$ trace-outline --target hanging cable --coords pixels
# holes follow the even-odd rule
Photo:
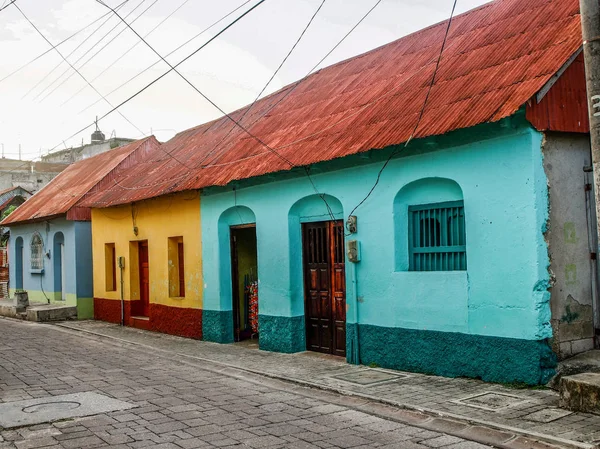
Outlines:
[[[40,103],[47,99],[51,95],[74,76],[74,72],[70,73],[66,78],[61,81],[62,76],[69,72],[68,68],[50,85],[54,85],[51,91],[47,93],[42,97],[41,98],[42,92],[35,97],[37,98],[41,97],[39,100]],[[79,72],[95,57],[116,39],[124,32],[126,28],[123,28],[114,36],[109,40],[99,49],[82,63],[78,68]],[[120,23],[118,23],[106,33],[85,53],[78,58],[73,65],[77,64],[82,59],[86,56],[88,52],[93,50],[98,45],[118,27]],[[155,0],[135,18],[133,19],[132,23],[136,21],[151,8],[156,4],[158,0]],[[148,0],[143,0],[125,16],[128,17],[132,14]],[[53,84],[59,82],[56,86]]]
[[[171,64],[129,24],[112,8],[104,3],[102,0],[95,0],[109,9],[124,23],[125,23],[133,33],[170,67],[170,71],[174,71],[179,76],[191,87],[215,108],[251,137],[261,144],[276,156],[292,168],[295,166],[290,160],[273,149],[261,139],[244,127],[229,114],[204,93],[190,81],[180,72],[175,68],[182,63],[181,62],[174,66]],[[260,4],[267,0],[262,0],[256,4]]]
[[[251,127],[264,117],[285,99],[317,69],[345,40],[372,12],[381,2],[383,0],[378,0],[361,18],[325,55],[313,66],[305,76],[291,85],[284,95],[268,108],[258,117],[247,126]],[[206,168],[215,166],[219,166],[219,164],[208,164],[201,167]],[[277,148],[282,148],[281,146]]]
[[[457,0],[454,0],[453,5],[446,29],[437,61],[435,66],[433,75],[428,87],[425,99],[412,132],[408,139],[402,147],[396,146],[392,151],[378,173],[375,182],[367,194],[352,210],[349,214],[349,216],[353,215],[356,210],[369,198],[376,188],[379,183],[381,176],[383,172],[397,152],[398,147],[399,148],[405,149],[416,134],[426,108],[431,91],[435,83],[437,74],[446,44],[453,18],[455,10],[457,4]]]
[[[48,72],[32,87],[21,97],[21,101],[25,98],[41,84],[47,79],[65,62],[61,60]],[[109,21],[110,21],[111,17],[108,17],[95,29],[78,45],[65,57],[68,58],[74,53],[82,46],[98,31]],[[125,0],[119,5],[116,8],[122,7],[129,0]],[[41,93],[37,95],[32,99],[35,100]],[[48,50],[52,52],[52,49]],[[41,91],[44,92],[45,89]],[[57,47],[58,45],[53,46]]]
[[[90,81],[93,82],[105,73],[124,57],[142,42],[138,41],[110,64]],[[184,0],[180,5],[162,20],[156,25],[147,33],[143,36],[146,38],[162,25],[191,0]],[[70,96],[67,100],[63,101],[60,106],[64,106],[65,105],[74,98],[85,89],[86,86],[84,86],[74,94]]]
[[[96,23],[105,17],[111,14],[110,12],[107,12],[77,31],[61,41],[53,47],[57,47],[65,43],[82,32]],[[18,68],[12,72],[0,79],[0,83],[14,75],[23,69],[44,56],[54,50],[54,48],[50,48],[37,56],[28,62]],[[130,0],[125,0],[126,2]]]
[[[178,51],[180,49],[206,32],[225,19],[250,2],[252,0],[246,0],[242,4],[219,19],[177,47],[166,55],[165,57],[167,57]],[[131,82],[161,62],[161,59],[157,59],[154,63],[150,65],[109,92],[108,92],[107,96],[111,95],[115,92]],[[83,109],[78,112],[78,114],[84,113],[86,111],[102,100],[97,100]],[[110,11],[106,14],[112,14]]]
[[[15,2],[14,5],[19,11],[23,16],[38,33],[48,44],[54,48],[54,49],[61,57],[87,84],[100,96],[112,107],[112,104],[80,73],[63,55],[45,36],[33,23],[23,12]],[[123,118],[137,130],[143,134],[143,132],[118,110],[119,115]]]
[[[240,124],[245,117],[251,110],[273,80],[295,49],[301,40],[323,6],[326,0],[322,0],[322,1],[297,39],[291,48],[285,56],[277,68],[273,73],[267,82],[257,95],[252,103],[247,107],[245,109],[239,120]],[[199,163],[200,166],[212,154],[218,151],[219,147],[229,136],[235,128],[233,124],[227,133],[215,146],[212,151],[209,151]]]
[[[193,56],[205,47],[238,22],[248,14],[266,1],[267,0],[261,0],[231,22],[217,33],[201,46],[174,66],[176,67],[181,64]],[[110,110],[97,120],[101,120],[117,110],[122,106],[133,99],[153,85],[172,71],[174,69],[170,69],[161,75],[129,97]],[[91,127],[97,122],[95,121],[84,127],[63,140],[68,140]],[[59,143],[49,150],[51,151],[61,145]]]
[[[5,9],[7,8],[16,2],[16,0],[12,0],[11,2],[4,6],[0,8],[0,12]]]

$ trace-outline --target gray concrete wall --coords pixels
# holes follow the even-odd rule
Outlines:
[[[42,161],[50,163],[71,163],[94,156],[101,153],[126,145],[134,140],[132,139],[116,137],[102,142],[88,144],[73,148],[66,149],[42,156]]]
[[[39,190],[46,185],[63,170],[69,165],[64,164],[24,161],[20,160],[0,158],[0,191],[9,188],[19,186],[33,193]]]
[[[551,321],[553,329],[553,348],[560,359],[594,348],[593,299],[593,291],[595,279],[588,237],[588,217],[586,209],[586,175],[582,168],[591,164],[589,136],[580,134],[554,133],[546,133],[543,144],[544,168],[548,178],[550,210],[549,228],[546,234],[554,280],[551,290]],[[593,202],[593,191],[590,196]]]

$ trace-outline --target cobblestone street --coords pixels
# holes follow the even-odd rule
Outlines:
[[[65,332],[55,327],[0,320],[2,339],[0,343],[0,400],[4,402],[92,391],[132,403],[138,407],[128,410],[11,429],[2,429],[0,447],[33,448],[91,448],[102,447],[125,448],[199,448],[203,447],[292,448],[335,448],[360,447],[405,448],[446,447],[454,449],[474,449],[488,447],[467,440],[386,419],[356,409],[351,401],[326,392],[302,388],[255,376],[232,376],[162,357],[144,348],[134,349],[94,340],[84,335]]]

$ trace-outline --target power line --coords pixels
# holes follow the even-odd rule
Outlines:
[[[174,66],[176,67],[186,61],[205,47],[234,25],[264,2],[266,0],[261,0],[239,16],[222,29],[201,46]],[[161,75],[129,97],[107,112],[97,120],[101,120],[109,115],[125,104],[133,99],[171,72],[174,69],[170,69]],[[90,124],[77,131],[70,136],[62,140],[68,140],[91,127],[97,122],[95,121]],[[52,151],[60,145],[60,143],[49,150]]]
[[[132,27],[112,8],[104,3],[102,0],[95,0],[112,10],[114,14],[128,26],[136,35],[142,41],[158,56],[178,75],[191,87],[215,108],[240,128],[247,134],[266,148],[291,167],[296,166],[291,161],[273,149],[267,144],[244,127],[230,115],[199,89],[171,64],[157,51]],[[262,0],[256,4],[259,5],[266,0]]]
[[[244,111],[239,120],[240,124],[259,99],[285,63],[291,55],[301,40],[319,12],[325,3],[325,0],[323,0],[311,17],[299,36],[272,75],[253,101]],[[336,219],[330,206],[325,197],[325,194],[320,193],[310,174],[309,168],[305,166],[304,171],[309,181],[315,192],[324,203],[332,221]],[[202,168],[201,164],[212,154],[218,150],[220,145],[226,140],[235,128],[235,123],[223,138],[217,143],[212,151],[209,151],[196,167],[200,166]]]
[[[60,67],[64,61],[62,60],[57,64],[39,81],[24,94],[21,99],[27,98],[26,97],[41,84],[53,73]],[[68,58],[80,48],[89,39],[107,23],[112,17],[107,17],[105,21],[103,22],[90,34],[73,50],[66,56]],[[126,0],[116,7],[119,8],[125,4],[129,0]],[[33,98],[34,100],[45,91],[45,89]],[[53,51],[51,49],[47,51]]]
[[[117,38],[120,34],[124,32],[125,28],[124,28],[107,42],[97,51],[78,67],[78,70],[80,70],[105,48]],[[63,85],[75,74],[71,73],[42,98],[39,100],[42,102]],[[90,48],[88,52],[98,45],[118,27],[120,23],[117,23],[94,44]],[[67,68],[66,70],[41,92],[35,97],[38,98],[53,85],[61,79],[63,75],[67,73],[70,70]],[[127,18],[146,2],[146,0],[141,0],[141,2],[127,14]],[[138,17],[134,19],[134,22],[154,5],[159,0],[154,0],[154,2],[138,15]],[[76,64],[87,55],[87,51],[79,57],[73,64]]]
[[[164,57],[167,57],[171,55],[212,28],[213,27],[250,2],[252,0],[247,0],[239,6],[207,27],[185,42],[173,50]],[[133,76],[126,81],[109,92],[106,96],[109,96],[149,70],[162,61],[159,58],[158,60]],[[97,104],[101,100],[97,100],[77,113],[80,114],[86,111],[90,108]]]
[[[142,42],[138,41],[136,43],[123,53],[90,81],[93,82],[105,73],[124,57],[132,50]],[[148,37],[152,33],[177,12],[186,4],[191,0],[184,0],[180,5],[148,32],[144,37]],[[65,105],[71,100],[84,90],[86,86],[84,86],[61,104],[61,107]]]
[[[267,109],[258,117],[254,121],[249,124],[249,128],[255,124],[270,112],[286,98],[318,68],[348,37],[372,12],[381,2],[383,0],[378,0],[361,18],[326,54],[312,67],[306,75],[292,85],[283,96]],[[205,168],[222,165],[220,164],[208,164],[200,167]],[[281,146],[277,148],[283,148]]]
[[[6,5],[1,7],[0,10],[0,12],[16,2],[16,0],[12,0],[11,2]]]
[[[246,107],[239,120],[240,124],[259,99],[291,55],[301,40],[323,6],[326,0],[322,0],[322,1],[317,9],[311,17],[309,21],[302,31],[300,35],[271,76],[267,82],[250,105]],[[210,150],[198,164],[201,168],[201,165],[204,161],[218,150],[220,145],[226,140],[235,128],[235,124],[234,123],[227,133],[215,146],[211,152]]]
[[[69,66],[89,85],[100,96],[112,107],[112,104],[81,74],[63,55],[45,36],[33,23],[23,12],[15,2],[15,6],[23,16],[38,33],[48,44],[54,48],[54,49]],[[119,111],[118,112],[123,118],[141,133],[144,133],[126,117]]]
[[[0,83],[19,72],[26,67],[39,59],[49,53],[53,51],[53,48],[50,48],[37,56],[17,69],[0,79]],[[61,41],[54,46],[57,47],[63,44],[71,39],[91,26],[105,17],[111,14],[110,12],[107,12],[77,31]],[[124,1],[130,1],[126,0]]]
[[[423,105],[421,109],[416,123],[411,134],[405,144],[402,148],[406,148],[416,134],[422,118],[424,114],[431,91],[435,83],[437,74],[446,44],[453,18],[455,10],[457,4],[457,0],[454,0],[449,20],[446,28],[439,55],[437,60],[432,78],[427,90],[426,96]],[[353,215],[357,208],[361,206],[371,195],[377,186],[383,172],[396,153],[399,147],[397,146],[392,151],[379,171],[375,182],[367,194],[352,210],[349,215]]]

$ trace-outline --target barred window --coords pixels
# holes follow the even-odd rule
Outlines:
[[[413,206],[409,206],[409,253],[410,257],[409,266],[410,271],[454,271],[467,270],[465,222],[464,206],[463,201],[441,203]]]
[[[40,235],[36,233],[32,238],[30,245],[31,249],[31,270],[39,270],[43,269],[43,243],[42,239]]]

